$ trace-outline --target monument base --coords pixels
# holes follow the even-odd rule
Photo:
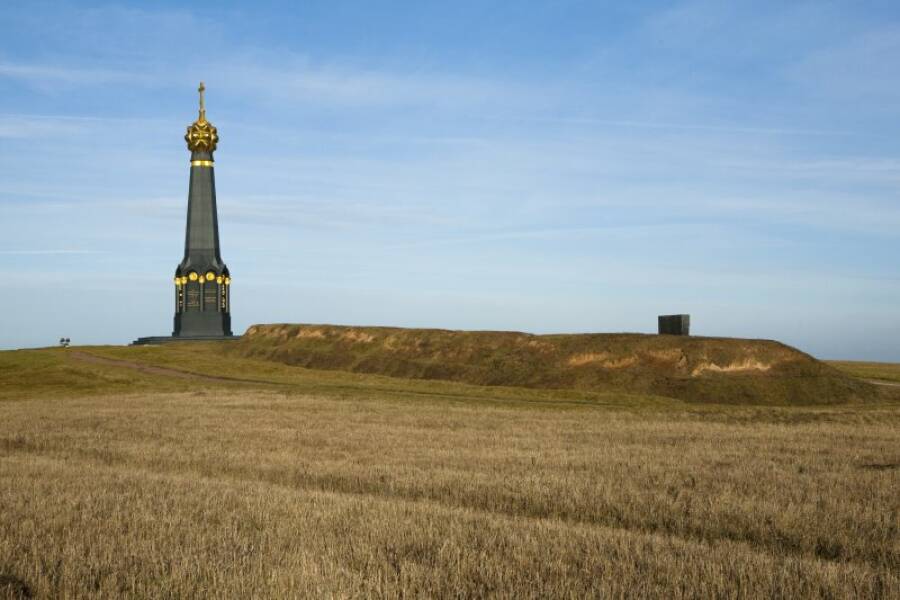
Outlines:
[[[229,335],[227,336],[158,336],[141,337],[133,341],[131,345],[153,345],[177,342],[206,341],[235,341],[240,339],[241,335]]]

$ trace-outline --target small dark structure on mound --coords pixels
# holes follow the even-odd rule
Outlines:
[[[658,333],[661,335],[681,335],[685,336],[690,335],[690,315],[684,314],[679,314],[675,315],[662,315],[658,317]]]
[[[333,369],[409,378],[449,380],[474,384],[628,392],[658,395],[693,401],[766,404],[822,404],[872,399],[877,393],[873,386],[848,376],[802,352],[775,341],[629,334],[576,334],[536,335],[514,332],[466,331],[280,324],[251,326],[240,340],[229,344],[226,351],[315,369]]]

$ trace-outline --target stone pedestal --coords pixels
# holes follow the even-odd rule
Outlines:
[[[194,337],[186,336],[151,336],[139,338],[132,342],[132,346],[147,345],[155,345],[176,342],[205,341],[234,341],[239,340],[241,336],[228,335],[226,336],[198,336]]]

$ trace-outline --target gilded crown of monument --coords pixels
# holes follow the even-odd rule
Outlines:
[[[205,87],[202,81],[198,89],[200,106],[198,119],[188,127],[184,138],[187,143],[188,149],[192,151],[213,152],[216,148],[218,140],[217,129],[211,123],[206,120],[204,95]]]

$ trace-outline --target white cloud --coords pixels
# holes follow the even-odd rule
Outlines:
[[[399,109],[412,106],[451,108],[463,110],[481,106],[536,104],[548,95],[548,91],[497,78],[482,78],[445,72],[436,72],[433,68],[423,67],[366,68],[357,64],[315,61],[301,55],[280,53],[276,56],[255,55],[248,58],[215,62],[210,65],[213,73],[209,78],[212,85],[227,92],[264,100],[272,106],[283,106],[284,110],[296,103],[352,107],[377,107]]]
[[[33,140],[37,138],[54,137],[80,134],[88,130],[82,120],[62,117],[47,117],[32,115],[0,115],[0,138],[13,139],[26,139]]]
[[[53,65],[43,64],[0,62],[0,77],[22,80],[42,90],[50,91],[60,85],[68,87],[73,86],[91,86],[126,83],[139,83],[145,85],[151,83],[154,79],[146,74],[132,71],[101,68],[88,68],[69,66],[61,63]]]
[[[0,255],[72,255],[95,254],[99,254],[103,253],[102,251],[92,250],[62,249],[27,249],[23,250],[0,250]]]

